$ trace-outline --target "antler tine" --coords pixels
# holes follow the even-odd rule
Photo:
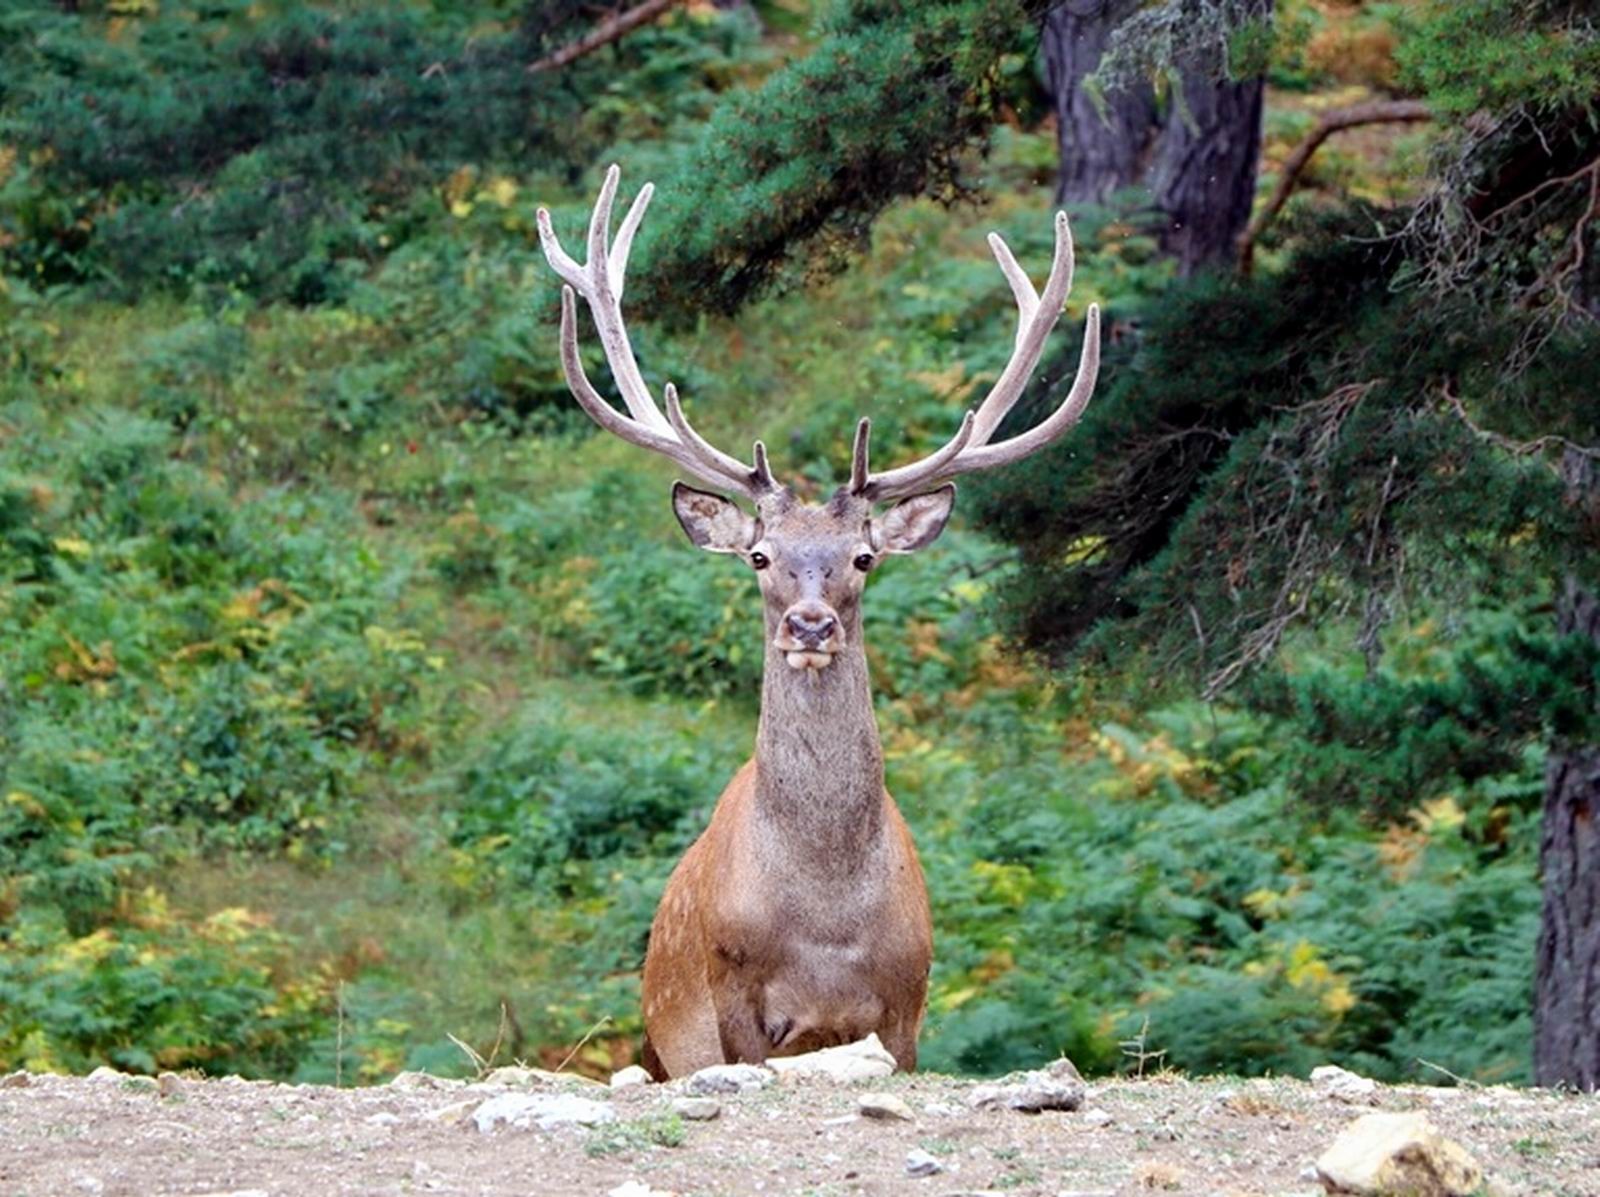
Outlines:
[[[871,420],[867,417],[863,417],[858,421],[852,452],[851,480],[849,486],[851,493],[865,495],[870,482],[869,462]]]
[[[970,410],[965,414],[955,436],[936,452],[914,463],[875,475],[867,475],[859,489],[852,478],[852,490],[873,502],[882,501],[925,492],[950,471],[946,469],[969,445],[975,430],[975,413]],[[858,429],[858,443],[862,448],[862,471],[865,475],[865,441]]]
[[[955,436],[941,448],[922,460],[873,476],[867,468],[868,423],[864,419],[858,427],[852,461],[851,492],[877,502],[921,493],[962,474],[1019,460],[1049,444],[1077,422],[1092,393],[1099,365],[1099,306],[1090,304],[1078,374],[1065,400],[1046,420],[1024,433],[994,445],[987,443],[1019,398],[1060,315],[1072,281],[1074,258],[1070,230],[1064,212],[1055,216],[1055,250],[1051,270],[1042,294],[1036,290],[999,234],[990,234],[989,243],[1018,305],[1018,324],[1012,358],[976,412],[968,412]]]
[[[615,241],[608,244],[611,216],[620,179],[619,167],[609,166],[590,217],[586,238],[587,258],[581,266],[559,245],[548,210],[538,208],[537,222],[541,243],[550,266],[563,281],[561,353],[568,384],[587,414],[605,429],[637,445],[665,455],[705,482],[733,489],[752,500],[777,487],[763,449],[758,442],[756,465],[748,466],[711,445],[688,424],[671,383],[664,388],[669,412],[664,416],[643,379],[629,341],[620,304],[631,245],[654,193],[653,185],[647,182],[635,197],[618,230]],[[628,417],[617,411],[592,387],[583,371],[577,350],[575,296],[581,294],[589,308],[609,366],[628,411]]]

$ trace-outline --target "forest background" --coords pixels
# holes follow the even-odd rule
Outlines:
[[[0,21],[0,1069],[180,1069],[357,1084],[409,1068],[471,1073],[469,1052],[603,1073],[635,1058],[643,936],[666,875],[753,741],[761,652],[755,583],[736,563],[699,556],[669,516],[669,467],[590,428],[565,389],[555,351],[556,289],[533,227],[541,203],[572,244],[607,163],[658,187],[627,301],[646,376],[674,380],[719,444],[765,437],[782,472],[820,495],[844,475],[855,417],[871,413],[883,454],[906,457],[941,442],[1010,352],[1012,301],[982,237],[996,228],[1038,278],[1049,256],[1052,202],[1076,159],[1040,44],[1041,3],[688,2],[565,66],[528,70],[607,16],[587,3],[12,2]],[[1067,1053],[1084,1068],[1298,1073],[1330,1060],[1385,1079],[1533,1080],[1536,954],[1585,951],[1540,926],[1600,889],[1600,860],[1549,816],[1597,802],[1595,604],[1597,45],[1585,4],[1174,1],[1116,11],[1136,32],[1082,93],[1106,129],[1132,79],[1170,128],[1206,127],[1184,103],[1184,69],[1264,82],[1263,138],[1246,195],[1263,211],[1293,149],[1329,111],[1415,100],[1431,119],[1351,128],[1318,148],[1250,262],[1186,260],[1137,185],[1073,204],[1079,276],[1026,418],[1054,399],[1091,300],[1106,309],[1107,362],[1085,425],[1027,467],[968,486],[941,544],[875,577],[864,610],[890,785],[915,830],[933,897],[937,947],[922,1061],[933,1069],[992,1073]]]

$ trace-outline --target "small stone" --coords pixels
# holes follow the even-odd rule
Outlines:
[[[963,1112],[959,1107],[943,1102],[928,1102],[923,1107],[924,1114],[930,1117],[943,1118],[960,1116]]]
[[[165,1098],[170,1098],[178,1096],[184,1087],[183,1078],[175,1073],[169,1071],[158,1074],[157,1084],[160,1095]]]
[[[1097,1127],[1109,1125],[1113,1120],[1112,1115],[1107,1111],[1097,1108],[1084,1111],[1082,1118],[1087,1125]]]
[[[17,1070],[0,1079],[0,1089],[22,1088],[31,1086],[33,1082],[30,1074],[23,1070]]]
[[[652,1083],[652,1078],[649,1072],[641,1066],[635,1065],[630,1065],[612,1074],[609,1081],[609,1087],[615,1090],[640,1086]]]
[[[850,1083],[890,1076],[898,1066],[893,1055],[886,1050],[875,1033],[852,1043],[795,1056],[770,1058],[766,1065],[783,1078],[800,1077],[818,1077],[841,1083]]]
[[[368,1124],[380,1126],[393,1126],[403,1122],[399,1115],[386,1111],[371,1114],[366,1120]]]
[[[410,1091],[431,1091],[462,1087],[465,1083],[459,1080],[440,1077],[421,1071],[408,1070],[396,1074],[388,1083],[388,1087]]]
[[[887,1121],[915,1121],[915,1115],[906,1102],[894,1095],[885,1093],[869,1093],[861,1096],[858,1101],[858,1107],[860,1114],[868,1118]]]
[[[449,1123],[455,1123],[465,1120],[481,1102],[475,1099],[469,1099],[450,1104],[431,1111],[424,1115],[425,1119],[432,1122]]]
[[[697,1071],[688,1078],[687,1087],[690,1094],[699,1096],[719,1094],[729,1094],[761,1089],[770,1086],[776,1075],[766,1067],[741,1063],[712,1065]]]
[[[545,1070],[516,1066],[504,1066],[488,1072],[478,1083],[491,1086],[514,1088],[540,1088],[547,1087],[556,1075]]]
[[[140,1093],[159,1093],[159,1082],[154,1078],[137,1075],[128,1075],[121,1078],[121,1088],[126,1091]]]
[[[1376,1105],[1378,1090],[1377,1082],[1334,1065],[1324,1065],[1313,1069],[1310,1075],[1311,1084],[1324,1095],[1349,1104]]]
[[[1328,1191],[1386,1197],[1404,1193],[1414,1197],[1467,1197],[1479,1189],[1484,1175],[1474,1159],[1459,1145],[1441,1135],[1422,1112],[1390,1114],[1369,1114],[1352,1121],[1315,1163],[1319,1178]]]
[[[715,1099],[708,1097],[687,1097],[676,1099],[672,1104],[672,1110],[682,1118],[693,1121],[708,1121],[718,1118],[721,1112],[721,1103]]]
[[[643,1182],[635,1180],[630,1180],[613,1188],[608,1192],[608,1197],[678,1197],[674,1191],[658,1190]]]
[[[87,1080],[92,1083],[100,1084],[119,1083],[125,1079],[127,1075],[111,1067],[102,1065],[96,1068],[88,1075]]]
[[[908,1176],[915,1177],[926,1177],[935,1175],[944,1171],[943,1165],[932,1155],[922,1149],[913,1149],[906,1155],[905,1170]]]
[[[472,1116],[480,1132],[486,1134],[502,1123],[517,1129],[537,1128],[546,1131],[573,1125],[592,1126],[615,1121],[617,1115],[609,1104],[569,1094],[549,1094],[507,1093],[488,1099],[479,1105]]]

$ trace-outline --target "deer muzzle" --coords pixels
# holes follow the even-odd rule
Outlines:
[[[842,631],[836,613],[824,604],[813,601],[803,601],[790,608],[780,620],[777,634],[774,639],[774,647],[785,654],[786,664],[795,669],[821,669],[832,663],[833,656],[843,647]]]

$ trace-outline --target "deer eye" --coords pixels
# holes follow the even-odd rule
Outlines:
[[[752,552],[749,558],[751,566],[758,571],[766,569],[770,564],[770,560],[765,554],[758,552]]]
[[[855,568],[863,572],[869,571],[874,561],[873,555],[868,553],[864,553],[857,556],[854,561]]]

